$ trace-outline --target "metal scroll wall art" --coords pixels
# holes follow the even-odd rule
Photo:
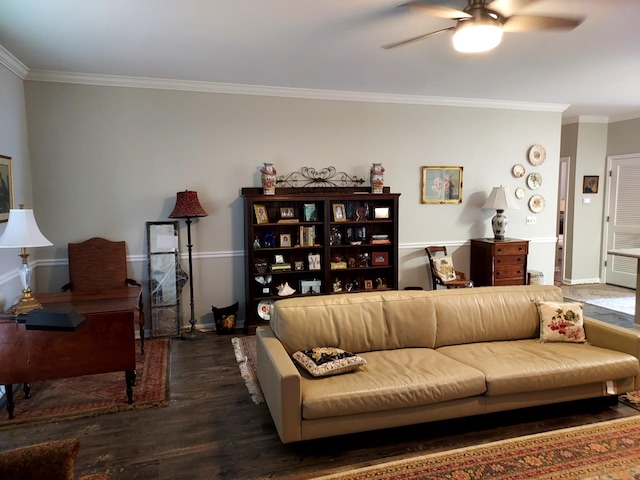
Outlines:
[[[317,170],[311,167],[303,167],[298,171],[277,177],[277,184],[279,187],[294,188],[306,188],[310,189],[317,188],[330,189],[342,187],[352,187],[359,186],[365,183],[364,179],[352,176],[344,172],[338,172],[335,167],[331,166]]]

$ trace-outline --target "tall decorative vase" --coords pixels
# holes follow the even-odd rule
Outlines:
[[[277,175],[273,163],[265,162],[263,168],[259,171],[261,171],[261,178],[263,190],[263,195],[275,195],[276,183]]]
[[[385,170],[381,163],[373,163],[370,172],[370,179],[371,189],[372,193],[377,194],[383,193],[384,179],[384,172]]]

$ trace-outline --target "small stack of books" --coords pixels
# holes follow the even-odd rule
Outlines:
[[[389,239],[387,234],[379,234],[375,235],[371,235],[370,243],[373,244],[389,244],[391,243]]]

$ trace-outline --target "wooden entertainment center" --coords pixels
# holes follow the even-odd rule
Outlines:
[[[133,387],[135,383],[135,369],[136,365],[134,319],[144,326],[144,319],[141,308],[141,287],[129,287],[128,288],[92,294],[67,292],[63,293],[37,294],[37,298],[46,310],[57,311],[72,311],[83,315],[86,319],[73,331],[48,331],[27,329],[25,323],[21,323],[20,317],[0,319],[0,384],[5,386],[9,419],[13,418],[14,403],[12,384],[23,384],[26,398],[30,396],[30,383],[38,381],[120,371],[124,372],[123,380],[128,403],[133,403]]]

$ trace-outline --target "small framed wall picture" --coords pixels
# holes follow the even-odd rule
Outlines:
[[[0,222],[6,222],[8,221],[10,209],[14,208],[13,201],[13,182],[11,157],[0,155]]]
[[[345,209],[345,205],[336,203],[332,205],[333,211],[333,218],[334,222],[344,222],[347,220],[346,215]]]
[[[583,176],[583,194],[593,194],[598,193],[599,180],[599,176]]]
[[[265,205],[259,204],[254,204],[254,210],[256,218],[256,223],[261,224],[269,223],[269,220],[267,212]]]
[[[389,207],[374,207],[374,219],[389,219],[390,217],[390,211]]]
[[[291,234],[280,234],[280,247],[285,248],[291,247]]]
[[[372,266],[387,266],[388,264],[388,252],[373,252],[372,255]]]

